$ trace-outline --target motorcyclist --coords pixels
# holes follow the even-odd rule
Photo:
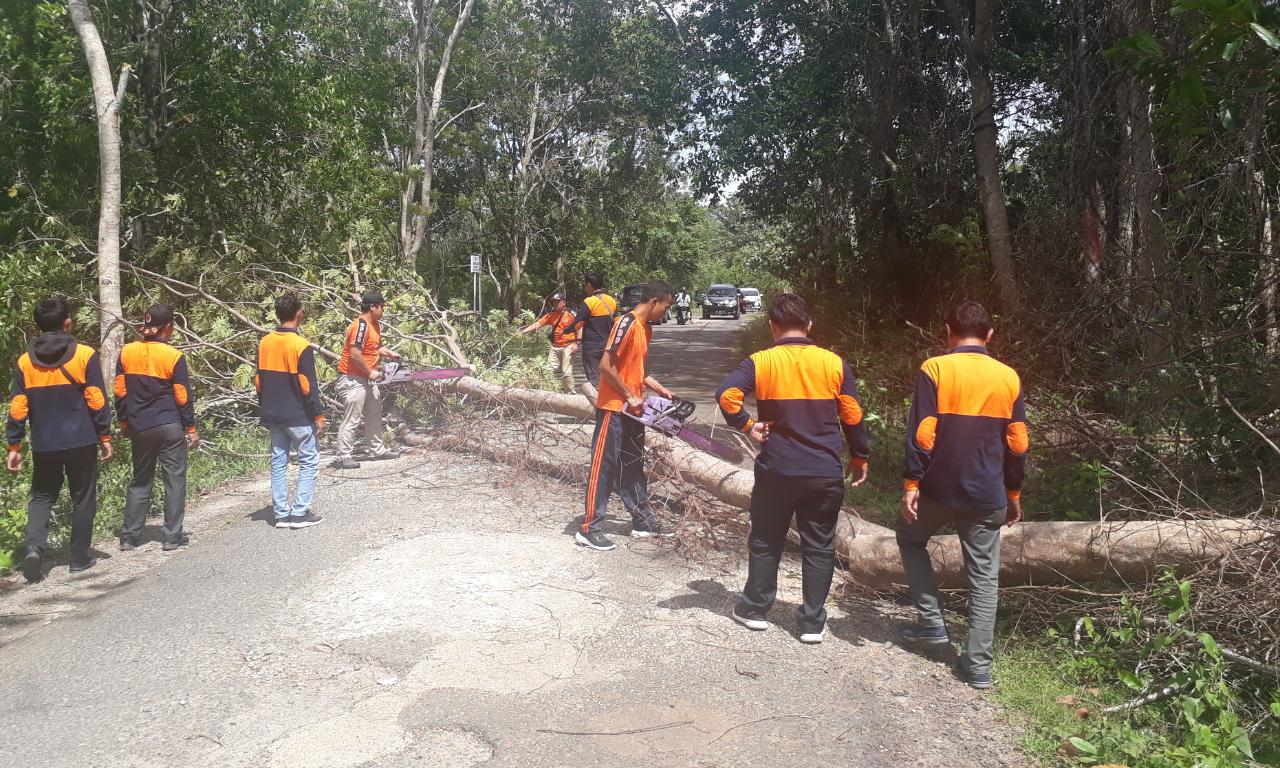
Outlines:
[[[676,298],[675,302],[677,309],[677,318],[680,323],[686,322],[691,316],[691,309],[692,301],[687,289],[681,289]]]

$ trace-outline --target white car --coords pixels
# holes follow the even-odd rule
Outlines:
[[[761,311],[763,307],[763,299],[758,289],[749,287],[743,287],[741,291],[747,311]]]

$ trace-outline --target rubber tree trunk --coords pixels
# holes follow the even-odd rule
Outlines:
[[[113,380],[116,361],[123,345],[124,325],[121,297],[120,253],[121,185],[121,148],[119,114],[126,90],[131,69],[128,64],[122,67],[118,83],[113,87],[109,62],[100,34],[85,0],[68,0],[68,10],[74,27],[81,41],[90,73],[99,141],[99,181],[100,201],[97,263],[99,283],[100,325],[100,359],[105,381]]]
[[[1079,583],[1108,578],[1142,582],[1156,576],[1164,565],[1183,571],[1239,547],[1280,536],[1280,531],[1251,520],[1220,519],[1191,521],[1064,522],[1020,523],[1003,532],[1001,581],[1006,585]],[[869,587],[881,588],[905,584],[893,530],[861,519],[855,509],[844,509],[837,528],[837,551],[851,576]],[[731,464],[650,430],[649,443],[681,478],[730,506],[748,508],[755,476],[752,470]],[[528,413],[550,413],[593,420],[595,411],[587,397],[500,386],[467,376],[450,385],[457,391]],[[529,444],[505,449],[490,442],[460,440],[457,445],[470,448],[498,461],[518,460],[559,477],[579,479],[576,473],[566,472],[563,452],[557,447]],[[939,583],[945,586],[965,586],[963,557],[956,536],[936,536],[930,548]]]
[[[991,76],[991,66],[995,44],[994,23],[994,0],[976,0],[971,21],[956,0],[945,1],[963,43],[966,69],[971,89],[971,117],[976,171],[993,274],[1002,307],[1006,313],[1016,313],[1020,304],[1020,290],[1013,256],[1006,202],[1000,171],[1000,155],[994,105],[994,89]]]

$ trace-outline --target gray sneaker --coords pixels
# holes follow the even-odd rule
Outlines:
[[[289,527],[296,529],[309,527],[320,524],[323,520],[323,518],[314,514],[315,513],[309,511],[303,515],[294,515],[289,518]]]
[[[598,551],[607,551],[615,549],[616,545],[606,536],[602,533],[598,532],[592,532],[588,534],[584,534],[580,531],[575,534],[575,540],[578,545],[585,546]]]
[[[338,458],[329,465],[333,468],[346,470],[357,469],[361,466],[358,462],[351,458]]]
[[[277,517],[274,521],[274,527],[278,529],[288,529],[292,527],[290,523],[291,517],[286,516],[284,517]]]
[[[362,454],[358,457],[360,461],[378,461],[398,459],[400,457],[400,453],[394,450],[389,449],[379,453],[372,453]]]

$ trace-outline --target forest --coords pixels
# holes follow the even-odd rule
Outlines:
[[[681,3],[594,0],[0,0],[0,265],[5,361],[24,350],[33,301],[51,293],[75,298],[78,333],[117,350],[128,323],[155,299],[177,303],[210,430],[234,432],[252,416],[249,355],[276,291],[299,290],[312,304],[313,337],[333,348],[361,284],[382,286],[426,359],[439,339],[424,306],[447,313],[500,383],[537,383],[537,348],[501,340],[558,286],[580,296],[583,271],[603,271],[613,287],[657,277],[693,289],[722,281],[801,293],[817,307],[816,339],[848,356],[861,379],[879,458],[868,515],[892,520],[910,387],[920,360],[942,349],[941,317],[961,297],[984,301],[997,315],[994,352],[1023,375],[1037,447],[1027,491],[1033,521],[1275,519],[1280,452],[1280,260],[1273,231],[1280,188],[1280,8],[1258,0],[693,0]],[[1166,574],[1154,585],[1100,584],[1009,600],[1010,637],[1035,636],[1006,705],[1027,713],[1028,749],[1049,763],[1244,766],[1280,760],[1280,550],[1274,537],[1193,574]],[[1029,690],[1066,692],[1119,679],[1111,703],[1125,720],[1076,722],[1070,708],[1028,704]],[[10,481],[0,513],[0,544],[11,547],[22,522],[22,481]],[[470,316],[472,255],[482,256],[485,316]]]

